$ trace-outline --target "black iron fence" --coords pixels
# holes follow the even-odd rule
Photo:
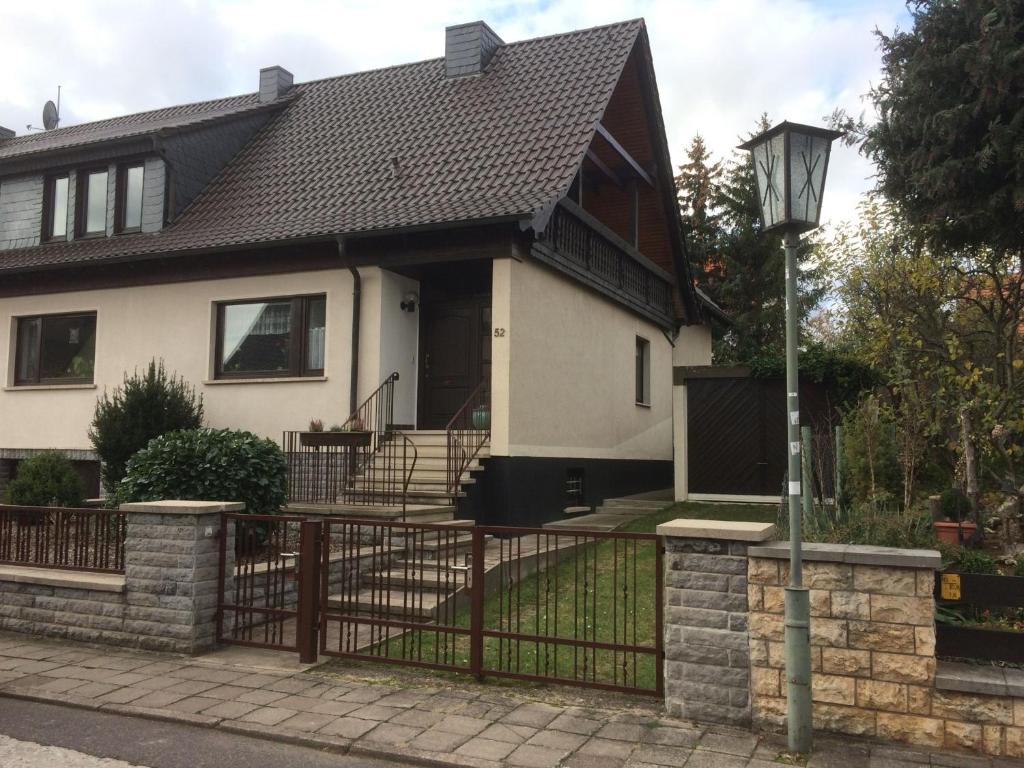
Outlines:
[[[41,507],[8,505],[0,505],[0,563],[47,568],[116,573],[124,573],[124,551],[126,531],[126,514],[118,510],[86,508]]]

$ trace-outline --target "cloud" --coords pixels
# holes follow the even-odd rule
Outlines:
[[[878,77],[879,57],[872,29],[890,30],[907,19],[903,4],[894,0],[811,2],[807,0],[554,0],[515,3],[496,0],[437,0],[433,2],[337,2],[306,0],[193,0],[173,3],[153,0],[111,0],[89,3],[57,0],[43,3],[4,3],[0,9],[0,50],[4,50],[8,74],[0,88],[0,124],[22,132],[26,123],[39,124],[42,104],[63,85],[62,116],[65,124],[255,90],[259,68],[277,63],[291,70],[299,81],[441,56],[444,26],[483,17],[509,42],[643,15],[647,21],[673,162],[682,163],[691,137],[700,131],[714,153],[727,157],[763,111],[773,119],[818,123],[838,105],[858,115],[866,106],[860,98]],[[833,219],[852,217],[858,196],[872,185],[870,164],[849,148],[834,151],[824,215]]]

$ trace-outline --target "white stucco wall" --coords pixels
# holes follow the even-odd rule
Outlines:
[[[348,270],[340,269],[281,275],[261,276],[8,298],[0,299],[0,367],[7,385],[0,393],[0,448],[90,448],[87,432],[98,394],[121,383],[125,372],[144,367],[151,358],[162,358],[168,370],[176,372],[202,392],[209,426],[247,429],[279,441],[284,429],[304,429],[312,418],[320,418],[327,424],[339,422],[348,417],[350,362],[352,282]],[[308,294],[327,293],[327,320],[325,371],[324,379],[250,383],[212,383],[213,336],[213,305],[218,301]],[[13,374],[13,330],[17,316],[92,310],[98,312],[94,387],[11,388]],[[395,287],[382,289],[392,278],[383,278],[379,269],[364,269],[364,314],[361,332],[361,398],[379,384],[382,364],[378,350],[381,331],[408,339],[408,332],[395,329],[406,319],[390,317],[401,314],[396,302],[381,297]],[[403,400],[403,408],[415,407],[409,400]]]
[[[688,455],[687,432],[687,390],[685,385],[673,386],[673,430],[674,454],[674,495],[676,500],[681,501],[688,499],[688,471],[687,467]],[[710,365],[712,361],[712,337],[710,325],[695,325],[681,327],[673,351],[673,366],[685,366]]]
[[[380,356],[378,371],[378,383],[393,372],[398,371],[400,376],[395,388],[394,424],[416,424],[417,369],[420,309],[418,299],[415,312],[402,311],[400,306],[408,293],[419,295],[419,282],[385,270],[378,270],[380,274],[380,324],[378,333]]]
[[[493,328],[506,334],[492,338],[492,455],[555,457],[670,460],[672,456],[671,345],[659,327],[579,283],[533,261],[506,259],[494,263],[492,320]],[[638,335],[651,342],[651,402],[649,407],[635,404],[635,340]]]

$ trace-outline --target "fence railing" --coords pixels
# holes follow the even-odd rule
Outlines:
[[[415,444],[403,433],[393,428],[394,387],[400,376],[395,371],[357,409],[341,427],[340,431],[287,431],[283,433],[282,446],[287,459],[289,496],[291,502],[328,504],[401,506],[405,512],[408,489],[418,456]]]
[[[458,492],[462,474],[490,437],[490,399],[488,382],[481,381],[446,426],[447,448],[447,478],[448,492],[454,494]]]
[[[1024,624],[1024,577],[941,572],[936,574],[935,596],[938,602],[939,612],[936,627],[936,654],[940,656],[1014,663],[1024,662],[1024,631],[1015,627]]]
[[[126,514],[118,510],[86,508],[71,508],[0,505],[0,564],[99,572],[124,573],[124,549],[126,529]]]

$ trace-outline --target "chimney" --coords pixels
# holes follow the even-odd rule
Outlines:
[[[484,72],[495,52],[504,43],[483,20],[446,27],[445,54],[446,76],[450,78],[480,74]]]
[[[13,130],[0,126],[0,142],[10,139],[15,138],[16,132]]]
[[[278,65],[260,69],[259,94],[259,102],[268,103],[276,100],[288,92],[293,84],[293,74]]]

